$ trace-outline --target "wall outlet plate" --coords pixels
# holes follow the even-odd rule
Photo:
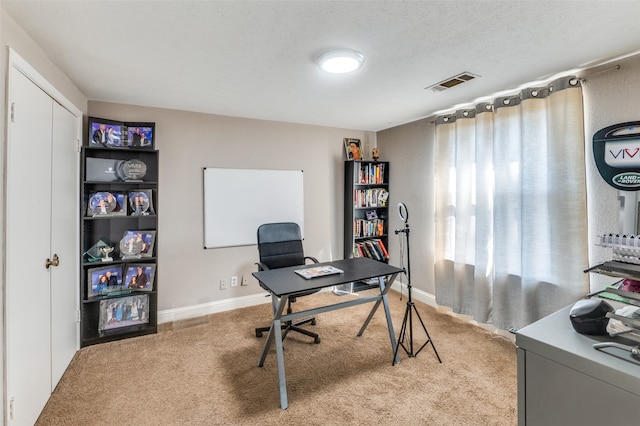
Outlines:
[[[230,281],[231,283],[231,287],[237,287],[238,285],[238,277],[236,276],[232,276]]]

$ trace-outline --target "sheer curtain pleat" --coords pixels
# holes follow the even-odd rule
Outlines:
[[[516,97],[496,99],[491,108],[479,104],[474,112],[438,118],[436,129],[436,187],[435,260],[436,300],[459,313],[471,315],[479,322],[492,323],[501,328],[520,328],[575,301],[588,291],[588,276],[582,272],[587,262],[587,226],[582,95],[578,80],[566,78],[539,89],[528,89]]]

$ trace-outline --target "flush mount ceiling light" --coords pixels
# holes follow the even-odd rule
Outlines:
[[[324,70],[331,73],[348,73],[357,70],[363,65],[364,59],[363,54],[356,50],[342,48],[344,49],[335,49],[323,52],[316,57],[316,63]]]

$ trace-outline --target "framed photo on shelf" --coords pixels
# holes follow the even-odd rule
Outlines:
[[[127,230],[120,242],[120,255],[122,259],[130,259],[137,258],[152,257],[155,241],[156,231],[140,230]]]
[[[360,139],[350,138],[344,138],[344,143],[346,155],[348,160],[363,160],[362,148]]]
[[[89,147],[96,147],[119,148],[141,148],[154,149],[155,123],[151,122],[122,122],[106,119],[94,117],[89,117]]]
[[[139,264],[127,264],[125,267],[125,272],[123,285],[128,289],[142,291],[152,291],[154,281],[156,266],[155,264],[146,264],[143,263]]]
[[[93,117],[89,117],[89,146],[98,147],[105,147],[110,148],[123,146],[124,134],[124,123],[106,119]]]
[[[114,193],[106,191],[102,191],[98,192],[92,192],[89,197],[87,211],[87,216],[91,217],[100,216],[118,216],[127,214],[126,203],[126,195],[122,193]]]
[[[154,135],[155,123],[125,123],[127,130],[126,146],[133,148],[145,148],[154,149]]]
[[[136,189],[138,190],[128,192],[129,207],[131,216],[140,216],[155,215],[153,204],[152,196],[153,192],[151,189]]]
[[[87,270],[87,281],[88,285],[87,292],[88,297],[108,294],[112,292],[122,290],[123,286],[122,277],[122,266],[113,266],[91,268]]]
[[[149,323],[149,296],[146,294],[137,294],[125,297],[105,299],[100,301],[99,313],[98,330],[101,331],[125,327],[147,323]]]

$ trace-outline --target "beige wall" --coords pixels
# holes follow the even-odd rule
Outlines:
[[[434,149],[433,145],[435,126],[428,118],[377,133],[377,143],[380,151],[381,159],[390,161],[390,219],[389,229],[397,229],[405,227],[397,213],[397,203],[404,202],[409,214],[408,221],[410,229],[411,281],[414,288],[433,295],[435,291],[433,264],[433,254],[434,236],[433,232],[434,212],[434,203],[433,192],[427,190],[425,184],[435,176]],[[406,254],[406,244],[404,234],[395,235],[391,234],[389,240],[391,263],[398,266],[406,266],[406,255],[401,259],[401,245],[404,245]],[[407,281],[402,277],[404,284]]]
[[[433,184],[434,168],[433,155],[434,125],[429,118],[383,131],[377,134],[377,143],[383,158],[391,161],[391,184],[392,206],[402,200],[409,207],[411,231],[412,285],[416,288],[433,295],[436,287],[433,281]],[[595,132],[604,127],[618,123],[640,120],[640,55],[623,61],[614,62],[622,64],[620,69],[586,76],[583,88],[585,108],[585,147],[587,166],[587,185],[589,236],[592,240],[589,245],[590,255],[589,263],[592,265],[609,259],[611,254],[609,250],[595,246],[593,242],[594,236],[600,233],[619,231],[619,204],[616,190],[605,183],[598,174],[592,154],[592,137]],[[616,281],[612,278],[591,274],[592,291]],[[397,244],[390,243],[393,250],[392,263],[397,255]],[[396,215],[392,215],[391,227],[399,227]],[[580,269],[589,265],[578,265]]]
[[[358,131],[228,117],[180,111],[96,102],[89,102],[89,115],[121,121],[156,122],[156,147],[160,153],[158,258],[159,311],[198,305],[265,292],[249,274],[257,270],[254,264],[258,257],[256,245],[203,250],[203,205],[202,168],[209,167],[268,169],[291,169],[304,171],[305,215],[305,252],[323,261],[342,258],[343,194],[343,166],[345,155],[342,139],[346,137],[362,138],[365,145],[370,145],[373,134]],[[229,279],[233,275],[250,277],[248,286],[220,290],[219,280],[223,278]],[[222,204],[219,208],[234,208]]]

